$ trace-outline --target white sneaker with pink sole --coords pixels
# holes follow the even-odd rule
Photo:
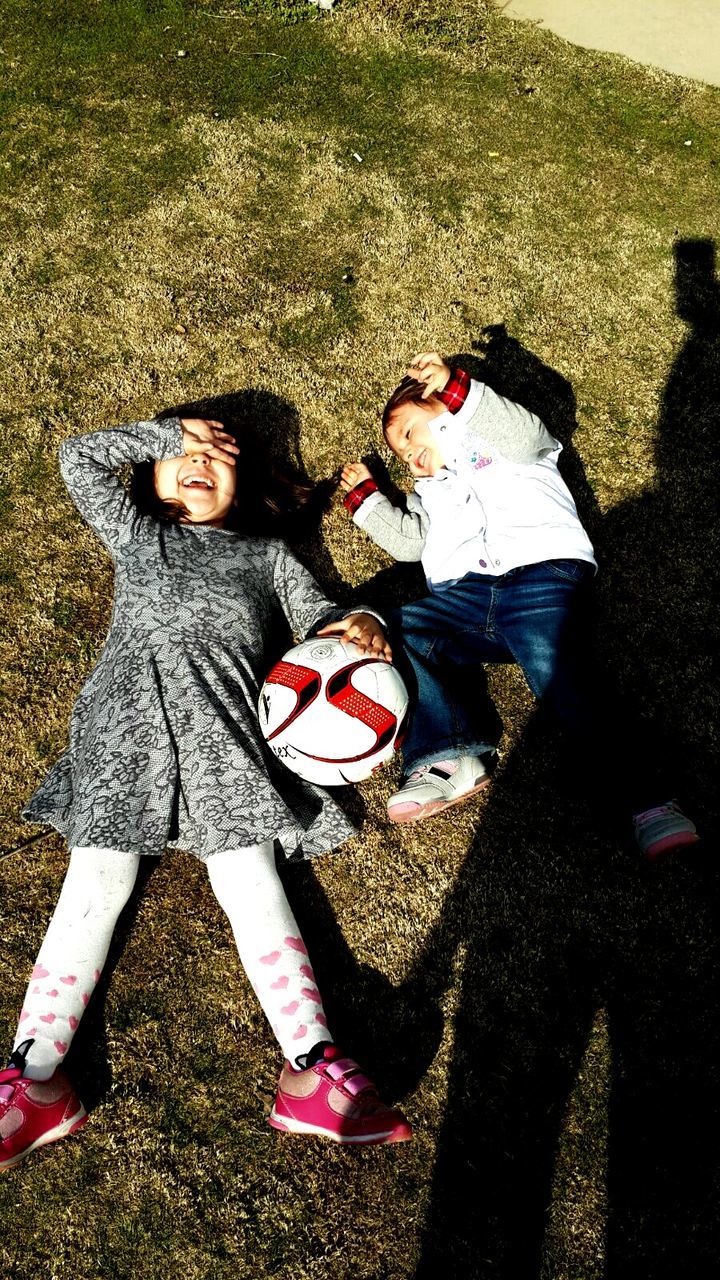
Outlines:
[[[484,757],[473,755],[464,755],[453,760],[420,766],[411,773],[399,790],[388,800],[387,809],[389,820],[399,823],[417,821],[434,815],[451,806],[461,802],[489,784],[491,771],[497,759],[497,752],[488,752]]]

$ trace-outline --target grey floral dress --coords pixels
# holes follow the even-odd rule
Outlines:
[[[331,603],[282,541],[253,538],[210,526],[162,524],[137,512],[117,472],[123,464],[183,454],[182,431],[178,419],[133,424],[72,439],[60,447],[61,472],[76,506],[112,554],[116,571],[116,590],[109,633],[103,653],[79,695],[72,714],[69,745],[30,800],[22,816],[33,822],[52,824],[73,845],[93,845],[158,856],[167,845],[180,846],[204,860],[216,852],[279,838],[287,855],[310,856],[341,843],[354,829],[327,792],[293,778],[264,746],[256,714],[258,693],[269,666],[291,639],[346,613]]]

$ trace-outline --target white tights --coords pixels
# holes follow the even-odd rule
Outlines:
[[[140,863],[139,855],[93,847],[77,847],[72,850],[69,867],[58,902],[32,972],[14,1043],[15,1050],[31,1039],[24,1070],[26,1076],[38,1080],[48,1079],[64,1058],[105,963],[116,922],[134,887]],[[277,873],[272,841],[261,845],[214,854],[206,863],[212,888],[229,919],[243,966],[286,1057],[294,1062],[320,1041],[331,1041],[320,996],[304,944]]]

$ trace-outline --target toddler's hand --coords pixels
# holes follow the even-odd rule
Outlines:
[[[183,447],[187,456],[203,454],[234,466],[239,449],[233,436],[226,431],[223,424],[212,420],[198,419],[181,419],[180,423],[183,430]]]
[[[371,473],[367,467],[361,462],[357,461],[344,466],[341,473],[340,486],[347,493],[365,480],[372,478]]]
[[[361,612],[349,615],[344,618],[329,624],[317,632],[318,636],[331,635],[338,635],[343,642],[352,642],[363,652],[388,662],[392,661],[392,650],[379,620],[373,615]]]
[[[426,384],[422,399],[426,399],[435,393],[443,390],[451,376],[451,369],[437,352],[419,353],[415,356],[407,371],[409,377],[413,378],[417,381]]]

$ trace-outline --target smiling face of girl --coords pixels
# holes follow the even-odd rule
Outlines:
[[[201,452],[164,459],[156,462],[154,468],[155,490],[160,501],[178,504],[185,510],[180,522],[222,527],[235,503],[236,495],[236,467]]]
[[[394,454],[407,465],[415,478],[433,477],[445,464],[437,443],[429,427],[429,422],[443,411],[443,406],[433,400],[427,403],[406,402],[395,407],[385,427],[385,437]]]

